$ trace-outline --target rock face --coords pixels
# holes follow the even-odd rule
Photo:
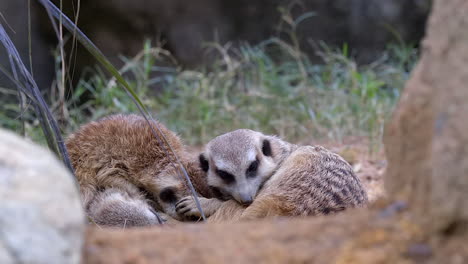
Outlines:
[[[0,129],[0,263],[4,264],[15,263],[59,264],[66,263],[80,263],[80,257],[85,225],[85,220],[78,192],[70,174],[50,152],[7,131]]]
[[[461,0],[452,1],[435,1],[427,35],[423,43],[422,58],[405,88],[392,120],[386,131],[386,152],[388,160],[388,171],[385,179],[387,190],[391,196],[410,201],[412,208],[421,215],[420,220],[425,221],[432,229],[443,230],[451,227],[455,224],[468,221],[468,132],[468,122],[466,122],[468,114],[468,38],[466,34],[468,2]]]

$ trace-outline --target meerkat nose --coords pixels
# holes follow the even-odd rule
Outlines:
[[[248,194],[241,194],[240,197],[240,203],[243,205],[249,205],[253,202],[253,198],[252,195]]]

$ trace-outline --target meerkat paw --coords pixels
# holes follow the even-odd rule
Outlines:
[[[193,197],[192,196],[188,196],[181,199],[176,205],[176,212],[183,218],[189,220],[198,220],[202,218],[202,215]],[[198,197],[199,201],[205,217],[208,217],[216,212],[216,211],[221,205],[222,201],[215,199],[209,199],[202,197]]]
[[[188,196],[183,198],[176,204],[176,211],[183,219],[192,220],[197,220],[203,217],[198,207],[193,197],[192,196]],[[205,215],[207,217],[205,210],[203,209],[202,200],[205,198],[199,197],[200,204]]]

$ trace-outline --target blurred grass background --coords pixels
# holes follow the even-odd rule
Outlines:
[[[348,137],[366,137],[371,152],[381,149],[384,123],[390,116],[405,82],[418,58],[418,50],[406,42],[393,30],[389,29],[395,36],[396,42],[388,45],[385,51],[373,62],[359,65],[350,54],[348,46],[344,44],[339,49],[330,47],[323,43],[313,43],[323,63],[312,62],[302,48],[297,28],[300,23],[316,15],[312,12],[293,18],[289,10],[280,8],[281,18],[278,30],[281,34],[255,45],[237,45],[213,43],[205,43],[206,56],[211,63],[188,69],[181,66],[168,50],[163,49],[161,43],[153,43],[149,40],[144,43],[140,52],[134,57],[120,57],[125,64],[119,71],[131,85],[139,98],[154,116],[180,135],[187,144],[200,146],[221,133],[240,128],[247,128],[278,135],[291,142],[309,142],[313,140],[327,140],[341,142]],[[99,67],[90,65],[81,77],[73,74],[73,61],[64,57],[63,47],[58,46],[55,52],[55,82],[46,94],[49,105],[65,136],[83,124],[113,113],[138,113],[137,106],[114,78]],[[0,86],[0,98],[10,98],[0,101],[0,125],[23,134],[37,142],[46,144],[39,121],[31,106],[19,104],[16,90]]]
[[[292,142],[313,138],[329,139],[339,141],[348,136],[368,137],[372,150],[380,149],[384,122],[389,116],[417,58],[417,49],[403,45],[390,45],[381,58],[369,64],[358,66],[348,54],[346,44],[339,50],[330,50],[323,44],[320,55],[325,63],[321,64],[312,64],[300,49],[274,37],[255,46],[245,45],[237,49],[210,44],[218,55],[213,64],[193,70],[184,70],[175,63],[167,67],[155,66],[159,60],[173,61],[167,52],[146,42],[141,52],[133,58],[122,58],[126,63],[121,71],[134,88],[138,96],[156,117],[181,135],[187,144],[196,145],[204,144],[216,135],[238,128],[248,128],[278,135]],[[118,87],[114,79],[107,77],[98,67],[90,68],[87,76],[93,77],[80,80],[76,88],[67,96],[65,104],[60,104],[56,93],[51,93],[50,99],[53,111],[60,121],[63,132],[68,134],[82,124],[109,114],[138,112],[136,107],[122,88]],[[21,124],[20,118],[12,119],[5,116],[21,115],[25,118],[26,135],[36,141],[43,142],[38,121],[30,111],[21,113],[17,101],[0,105],[1,126],[19,131]],[[1,89],[0,93],[6,95],[11,90]],[[87,93],[87,100],[83,103],[80,98]],[[57,66],[57,76],[61,76],[61,68]]]

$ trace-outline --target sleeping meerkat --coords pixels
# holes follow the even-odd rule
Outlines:
[[[368,200],[366,191],[348,163],[339,156],[320,146],[301,146],[290,155],[266,183],[252,204],[246,208],[236,203],[226,202],[220,205],[217,211],[210,217],[209,222],[221,222],[239,220],[247,220],[267,217],[284,216],[301,216],[324,215],[345,210],[347,208],[366,206]]]
[[[128,225],[145,225],[149,223],[156,223],[153,210],[161,211],[175,219],[181,219],[175,211],[175,204],[182,198],[190,195],[185,180],[174,161],[174,156],[170,150],[161,146],[160,141],[155,138],[151,128],[143,117],[136,115],[119,115],[107,116],[100,120],[86,124],[66,139],[66,145],[79,185],[83,205],[90,218],[96,217],[102,225],[122,225],[119,219],[127,219]],[[187,152],[177,135],[158,122],[159,128],[187,171],[197,192],[204,197],[210,197],[210,192],[205,183],[205,174],[200,168],[197,158]],[[147,202],[154,200],[154,204]]]
[[[233,197],[238,203],[232,201],[222,202],[218,199],[203,199],[202,208],[212,216],[208,220],[212,222],[259,218],[271,216],[300,216],[326,214],[343,210],[349,207],[362,206],[367,203],[367,195],[359,179],[354,173],[351,166],[338,155],[318,146],[299,146],[283,141],[277,137],[269,136],[251,130],[241,129],[221,135],[208,143],[205,152],[200,155],[200,162],[207,173],[207,181],[209,186],[214,189],[217,197],[223,200]],[[179,202],[176,209],[180,214],[191,215],[197,215],[198,211],[194,206],[193,199],[186,197]],[[245,207],[240,204],[249,205]]]

